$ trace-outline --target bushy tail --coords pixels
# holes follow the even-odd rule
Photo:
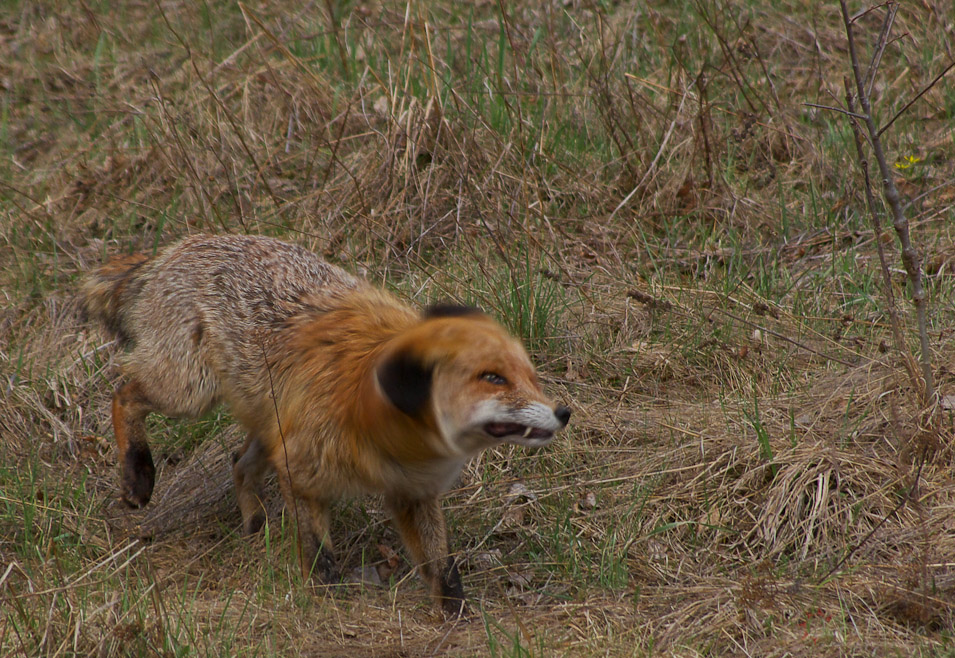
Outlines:
[[[100,322],[123,343],[129,342],[132,338],[126,319],[129,308],[141,289],[143,282],[141,275],[142,266],[150,260],[145,254],[133,254],[126,256],[116,257],[87,275],[82,282],[80,292],[88,317]]]

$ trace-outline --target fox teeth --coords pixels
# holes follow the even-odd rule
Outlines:
[[[532,426],[527,426],[525,431],[523,435],[523,438],[528,438],[533,430]]]

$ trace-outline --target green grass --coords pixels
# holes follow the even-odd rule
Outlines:
[[[194,451],[199,445],[207,441],[223,442],[225,438],[223,434],[225,429],[235,422],[231,415],[219,408],[199,420],[191,420],[186,422],[172,421],[160,415],[150,414],[147,425],[147,433],[155,451],[169,455],[187,455]]]
[[[531,352],[546,354],[560,352],[561,338],[558,334],[563,315],[568,307],[565,294],[558,283],[547,277],[541,267],[532,264],[535,260],[527,252],[514,254],[511,259],[492,269],[485,269],[468,278],[471,283],[471,289],[467,291],[466,303],[491,311],[514,335],[519,337]]]

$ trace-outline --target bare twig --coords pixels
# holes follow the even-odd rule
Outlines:
[[[843,114],[853,118],[864,120],[866,117],[853,111],[837,107],[806,102],[802,104],[803,106],[832,111]]]
[[[888,44],[888,35],[890,34],[898,9],[898,4],[890,4],[877,43],[877,44],[865,76],[865,86],[867,94],[871,95],[872,87],[874,83],[875,77],[883,55]]]
[[[922,272],[918,253],[911,242],[908,222],[902,210],[899,193],[888,165],[880,139],[880,134],[875,124],[856,49],[852,25],[845,0],[839,0],[847,36],[848,49],[859,101],[869,137],[882,178],[884,195],[893,215],[893,225],[902,247],[902,261],[912,288],[912,299],[915,307],[920,341],[920,363],[922,371],[922,381],[921,394],[923,402],[928,403],[934,396],[935,391],[932,367],[932,361],[927,332],[926,307],[925,293],[922,283]]]
[[[868,162],[865,154],[862,134],[856,121],[850,121],[855,143],[858,159],[863,175],[866,202],[872,220],[873,232],[885,289],[887,311],[894,340],[909,374],[917,388],[919,373],[913,357],[904,340],[897,312],[893,286],[882,242],[883,229],[881,217],[876,205],[876,201],[872,188]],[[848,77],[844,81],[847,108],[854,117],[855,102]]]
[[[857,365],[851,362],[818,350],[778,332],[730,312],[726,309],[717,307],[715,311],[751,328],[758,329],[764,333],[771,336],[830,361],[849,367]]]
[[[951,70],[955,67],[955,61],[953,61],[927,85],[921,90],[908,102],[882,127],[878,131],[877,135],[881,136],[896,120],[901,115],[922,96],[932,88]]]
[[[176,147],[182,157],[186,170],[191,177],[195,187],[196,200],[201,204],[203,200],[208,207],[207,212],[216,220],[222,229],[226,230],[227,222],[220,212],[203,182],[203,178],[197,168],[193,158],[189,157],[187,146],[183,141],[178,126],[178,122],[169,109],[170,104],[161,87],[159,76],[150,71],[150,82],[154,88],[161,119],[167,123],[166,129],[172,137]],[[159,147],[159,153],[165,153],[165,148]],[[171,166],[173,162],[172,156],[167,156]]]
[[[285,463],[286,476],[289,482],[289,489],[291,492],[291,474],[285,435],[283,430],[272,373],[264,340],[260,335],[260,345],[263,355],[263,362],[266,368],[270,390],[270,395],[272,399],[274,408],[277,428],[281,439]],[[301,541],[302,539],[301,518],[298,510],[297,499],[292,495],[292,501],[293,509],[290,510],[294,518],[294,530],[297,544],[299,548],[300,557],[304,565],[305,559]],[[245,519],[243,517],[243,527],[245,523]],[[310,570],[313,565],[309,565]]]
[[[753,329],[757,329],[762,332],[822,358],[849,367],[858,365],[851,362],[821,351],[778,332],[733,313],[722,307],[713,307],[710,313],[718,313],[728,317],[733,320]],[[627,296],[652,309],[657,309],[663,311],[670,311],[676,308],[680,313],[691,317],[698,314],[683,305],[674,304],[667,300],[655,298],[636,289],[628,291]]]

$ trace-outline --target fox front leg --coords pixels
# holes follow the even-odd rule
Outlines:
[[[403,542],[418,565],[423,578],[429,586],[435,603],[448,618],[463,616],[466,611],[465,595],[454,557],[449,555],[444,514],[437,498],[411,499],[399,496],[387,496],[387,505]]]

